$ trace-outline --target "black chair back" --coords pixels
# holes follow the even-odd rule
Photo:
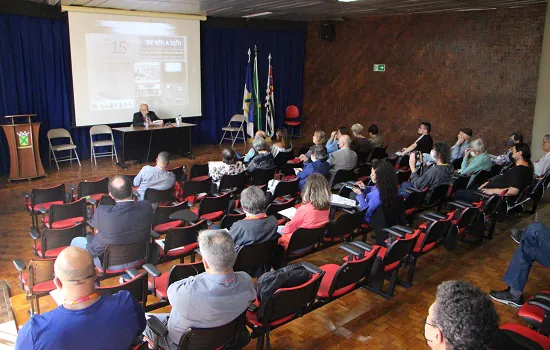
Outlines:
[[[205,228],[204,219],[195,224],[189,226],[172,228],[166,232],[166,236],[164,242],[164,251],[166,255],[170,250],[184,246],[192,244],[197,242],[197,238],[199,231]]]
[[[227,229],[229,230],[234,223],[238,221],[243,220],[246,216],[246,214],[242,213],[243,214],[237,213],[239,214],[226,214],[222,219],[220,225],[222,230],[223,229]]]
[[[193,164],[191,168],[189,176],[189,180],[191,180],[197,177],[206,176],[210,175],[209,174],[209,165],[207,164]]]
[[[374,248],[375,252],[370,253],[364,257],[358,260],[349,260],[340,267],[335,274],[334,278],[329,290],[329,297],[331,297],[336,290],[352,285],[350,284],[359,283],[363,279],[369,276],[376,256],[376,253],[380,248]]]
[[[440,204],[446,197],[449,190],[450,185],[448,184],[443,184],[439,185],[435,188],[431,190],[426,198],[426,205],[431,205]]]
[[[211,328],[191,328],[184,332],[178,344],[178,350],[195,350],[226,349],[224,348],[235,349],[240,348],[246,345],[250,340],[249,334],[246,328],[246,312],[228,324],[219,327]],[[246,338],[243,342],[242,338]]]
[[[423,242],[422,240],[420,251],[422,251],[426,245],[434,242],[438,245],[444,240],[451,225],[451,220],[441,220],[435,221],[429,224],[424,235]]]
[[[475,207],[467,207],[463,209],[462,209],[458,215],[456,219],[456,224],[459,229],[460,229],[471,226],[475,221],[480,213],[480,209]]]
[[[423,191],[419,191],[421,192],[414,191],[412,192],[406,197],[405,202],[405,209],[407,210],[415,208],[416,209],[420,207],[424,202],[428,192],[427,190]]]
[[[277,167],[272,167],[274,168],[266,169],[257,169],[251,172],[250,175],[250,184],[255,186],[264,185],[268,183],[271,179],[274,179],[276,168]]]
[[[59,185],[51,188],[33,189],[31,193],[31,204],[34,209],[37,210],[39,209],[39,204],[44,203],[59,201],[66,202],[66,193],[64,184]]]
[[[332,179],[331,184],[331,188],[334,188],[334,186],[343,182],[351,181],[356,180],[356,175],[353,170],[347,170],[341,169],[336,172],[336,173]]]
[[[506,167],[497,164],[493,164],[489,172],[488,178],[491,178],[500,174],[504,171],[510,168],[510,166]]]
[[[398,184],[408,181],[411,175],[411,170],[409,169],[407,170],[398,170],[396,171],[396,175],[398,180]]]
[[[78,198],[82,198],[88,196],[100,194],[108,194],[109,192],[108,187],[109,179],[110,178],[106,177],[101,179],[93,181],[84,181],[79,183],[78,188]]]
[[[298,152],[297,154],[300,155],[304,154],[304,155],[310,150],[311,146],[309,147],[301,147]]]
[[[463,160],[463,157],[459,158],[458,158],[453,161],[452,160],[452,164],[455,170],[461,169],[462,164]]]
[[[147,260],[149,243],[147,239],[146,241],[123,245],[116,245],[110,244],[105,247],[102,264],[102,269],[106,275],[110,266],[120,265],[130,263],[135,261],[139,261],[139,263],[131,267],[139,267]],[[125,272],[123,271],[116,271],[117,274]]]
[[[535,202],[539,202],[542,198],[544,194],[544,186],[545,178],[539,178],[541,179],[536,179],[529,194],[529,198],[533,201]]]
[[[280,168],[282,173],[284,176],[288,176],[295,175],[294,167],[295,168],[302,168],[304,167],[304,163],[301,161],[297,163],[286,163]]]
[[[215,212],[222,211],[226,214],[229,208],[230,198],[230,193],[225,193],[218,196],[204,197],[199,204],[198,215],[200,217],[205,214],[213,213]]]
[[[221,192],[225,190],[231,190],[236,188],[236,193],[239,194],[242,192],[245,187],[246,180],[246,176],[244,172],[239,174],[233,175],[223,175],[221,178],[220,183],[218,187],[218,191]]]
[[[289,255],[296,251],[302,249],[315,246],[317,244],[321,241],[325,231],[328,223],[316,228],[299,228],[293,232],[288,245],[287,252]]]
[[[470,176],[474,176],[473,177],[467,188],[470,189],[477,189],[484,183],[488,180],[490,175],[490,171],[484,170],[482,170]]]
[[[266,210],[266,215],[268,216],[272,215],[278,218],[281,216],[277,213],[283,210],[294,206],[295,204],[295,200],[296,199],[292,198],[283,202],[273,202],[269,204]]]
[[[280,181],[276,186],[273,194],[273,198],[283,197],[289,195],[292,197],[296,197],[297,193],[300,192],[299,183],[299,179],[295,179],[286,181]]]
[[[199,262],[180,264],[174,265],[169,272],[168,283],[167,287],[173,283],[189,277],[191,276],[195,276],[206,271],[203,262],[201,261]]]
[[[101,286],[96,288],[96,290],[101,296],[115,294],[121,291],[128,291],[142,306],[144,308],[146,307],[148,291],[148,282],[147,273],[141,273],[136,277],[132,279],[121,284],[116,285],[112,286]]]
[[[371,161],[375,159],[383,159],[387,157],[386,151],[387,147],[388,146],[383,146],[385,147],[375,147],[372,152],[369,161]]]
[[[201,193],[205,193],[210,194],[211,190],[212,180],[211,176],[207,178],[202,180],[198,180],[188,181],[184,183],[183,190],[183,197],[194,196]]]
[[[387,251],[383,259],[384,265],[387,266],[399,261],[403,261],[410,253],[419,236],[415,235],[409,238],[399,239],[395,241],[389,246]]]
[[[358,164],[362,164],[366,163],[370,160],[373,150],[365,152],[357,152],[358,158]]]
[[[42,257],[45,258],[46,256],[46,251],[57,248],[70,246],[73,239],[77,237],[81,237],[85,236],[86,223],[83,221],[79,223],[67,228],[59,229],[45,229],[41,234],[41,249]]]
[[[372,169],[372,165],[370,164],[360,164],[357,170],[357,176],[358,178],[365,177],[365,176],[370,177]]]
[[[498,195],[492,195],[492,196],[485,200],[483,205],[481,209],[482,213],[488,216],[495,214],[499,207],[502,202],[502,197]]]
[[[292,149],[291,151],[285,152],[278,152],[274,159],[275,165],[280,169],[289,161],[293,159],[294,159],[294,153]]]
[[[116,205],[116,202],[111,196],[107,195],[103,195],[100,199],[98,203],[98,207],[100,205],[109,205],[113,206]]]
[[[167,171],[173,172],[175,176],[175,180],[178,182],[184,181],[183,176],[184,175],[183,166],[179,166],[171,169],[167,169]]]
[[[273,257],[278,240],[278,236],[277,238],[262,243],[251,245],[241,247],[234,265],[234,271],[244,271],[250,274],[251,277],[256,278],[260,276],[264,273],[271,270]]]
[[[328,226],[324,235],[331,238],[342,237],[349,234],[353,234],[355,230],[359,229],[363,223],[364,217],[364,212],[359,212],[357,213],[345,213],[338,217],[337,219],[330,222]]]
[[[164,190],[158,190],[150,188],[147,188],[144,195],[144,200],[148,200],[151,203],[156,203],[161,204],[170,203],[173,201],[174,197],[174,190],[175,189],[171,188]]]
[[[154,228],[155,226],[173,221],[169,218],[171,214],[181,210],[188,209],[187,201],[185,201],[174,205],[170,205],[166,206],[162,205],[158,206],[154,211],[153,216],[153,222],[152,227]]]
[[[82,218],[81,222],[85,221],[87,217],[86,210],[86,199],[82,198],[78,200],[71,203],[63,204],[55,204],[50,207],[48,215],[49,215],[49,222],[50,228],[55,222],[59,221],[74,218]]]
[[[466,175],[461,175],[457,174],[452,178],[449,191],[448,196],[451,197],[455,194],[457,190],[464,189],[466,189],[470,180],[471,177]]]

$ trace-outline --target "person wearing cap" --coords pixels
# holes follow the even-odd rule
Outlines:
[[[461,128],[457,136],[457,141],[451,148],[452,158],[451,156],[451,161],[455,161],[455,160],[463,157],[466,149],[470,147],[470,139],[473,133],[471,128]]]

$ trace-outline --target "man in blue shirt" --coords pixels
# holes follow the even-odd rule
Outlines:
[[[175,180],[175,173],[166,170],[169,164],[169,152],[160,152],[156,159],[156,166],[154,167],[148,165],[144,166],[134,179],[133,185],[138,187],[137,192],[139,196],[138,200],[144,200],[146,189],[151,188],[157,190],[165,190],[173,187]]]
[[[54,265],[55,277],[54,282],[63,297],[63,304],[51,311],[40,315],[35,315],[20,329],[15,346],[15,350],[40,349],[54,349],[58,350],[71,349],[85,350],[100,349],[130,349],[132,344],[145,328],[146,324],[144,311],[134,298],[126,291],[121,291],[113,295],[99,296],[95,288],[96,272],[91,255],[85,250],[77,247],[68,247],[60,253]]]
[[[314,173],[318,173],[326,177],[329,172],[330,165],[327,161],[328,156],[325,148],[321,145],[316,145],[311,148],[311,162],[306,163],[302,171],[299,171],[296,175],[299,180],[300,178],[299,184],[301,191],[304,188],[308,177]]]

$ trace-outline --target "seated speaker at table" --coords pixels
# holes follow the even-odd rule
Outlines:
[[[144,126],[146,122],[151,126],[152,122],[159,119],[156,115],[154,111],[149,111],[149,108],[147,104],[144,103],[140,105],[140,111],[133,114],[133,125],[136,126]]]

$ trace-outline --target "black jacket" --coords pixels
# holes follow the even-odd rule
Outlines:
[[[145,120],[141,112],[137,111],[139,112],[134,113],[133,118],[133,125],[136,126],[144,126]],[[149,111],[148,115],[151,121],[159,120],[154,111]]]

